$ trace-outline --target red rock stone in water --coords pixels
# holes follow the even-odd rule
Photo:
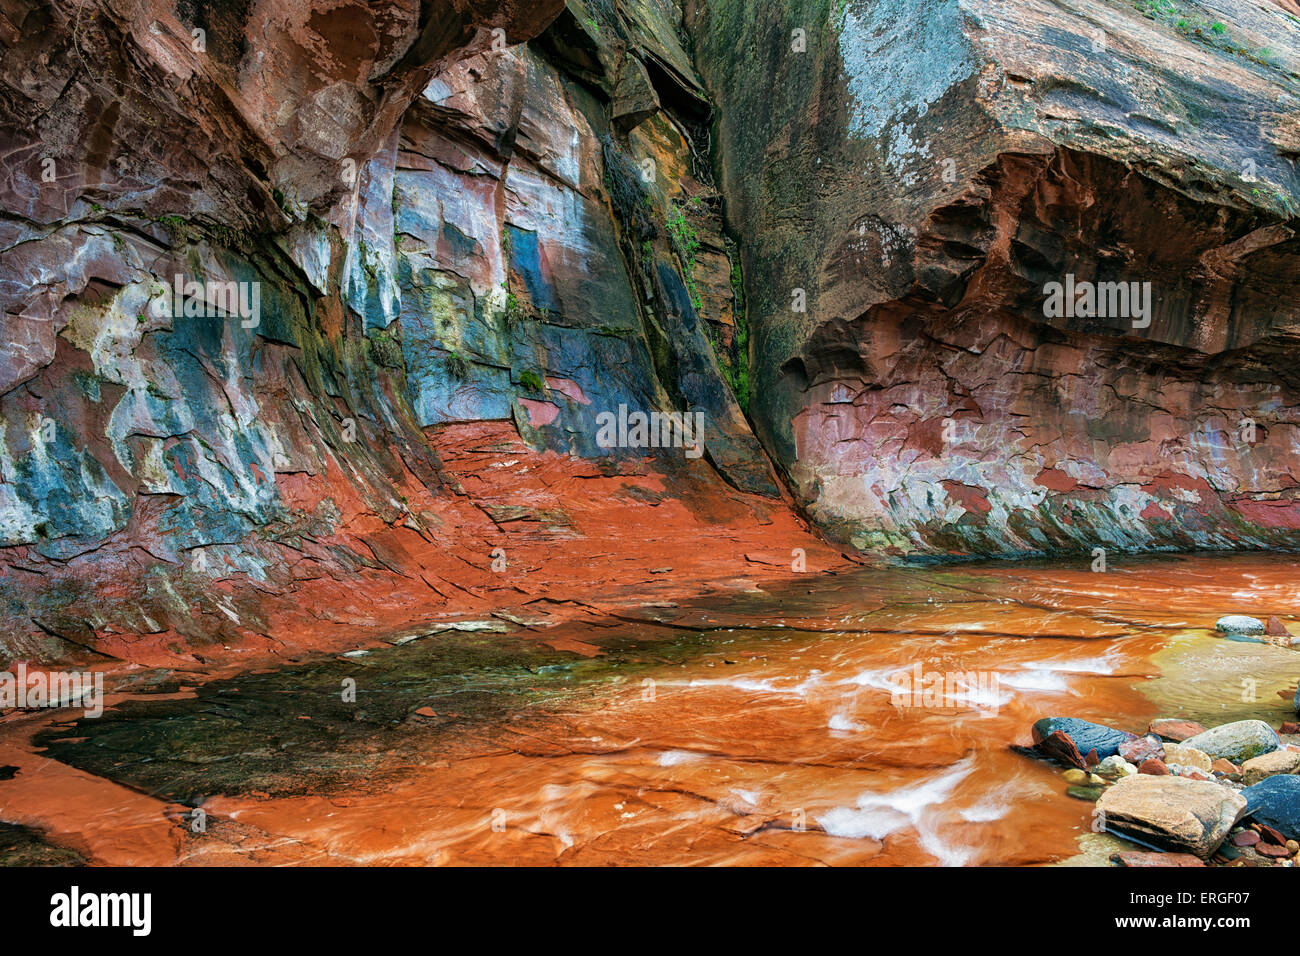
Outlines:
[[[1278,859],[1289,857],[1292,853],[1284,846],[1280,846],[1268,843],[1261,842],[1255,846],[1255,851],[1263,856]]]
[[[1140,774],[1155,775],[1169,775],[1169,771],[1163,761],[1152,759],[1144,760],[1137,769]]]
[[[1092,767],[1100,763],[1100,759],[1095,748],[1093,748],[1084,759],[1087,767]]]
[[[1211,769],[1213,772],[1225,774],[1226,775],[1236,773],[1240,773],[1240,768],[1225,758],[1218,758],[1212,762]]]
[[[1253,824],[1258,830],[1263,840],[1280,847],[1284,847],[1286,842],[1285,836],[1275,829],[1265,824],[1259,823]]]
[[[1202,867],[1206,865],[1195,856],[1187,853],[1174,853],[1130,851],[1112,854],[1111,860],[1125,867]]]
[[[1181,742],[1195,735],[1205,732],[1206,728],[1194,721],[1170,718],[1152,720],[1149,726],[1149,732],[1165,739],[1175,742]]]
[[[1279,734],[1290,735],[1300,734],[1300,723],[1294,722],[1284,722],[1279,729]]]
[[[1244,847],[1253,846],[1260,842],[1259,834],[1250,830],[1244,830],[1232,836],[1232,844],[1238,847]]]
[[[1143,762],[1150,759],[1158,759],[1163,762],[1163,747],[1159,739],[1153,736],[1147,736],[1121,744],[1118,749],[1119,755],[1132,764],[1139,765]]]
[[[1062,731],[1056,731],[1036,744],[1041,752],[1072,766],[1085,770],[1087,766],[1072,739]]]
[[[1276,616],[1272,616],[1267,619],[1265,634],[1273,636],[1291,636],[1289,630]]]

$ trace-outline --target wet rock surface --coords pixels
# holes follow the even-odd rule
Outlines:
[[[30,828],[0,821],[0,867],[68,867],[85,865],[85,860],[74,850],[54,845],[46,841],[40,833]]]
[[[1117,754],[1126,760],[1139,765],[1154,758],[1163,758],[1164,750],[1160,739],[1152,734],[1126,741],[1118,746]]]
[[[1287,839],[1300,840],[1300,778],[1291,774],[1271,777],[1241,792],[1247,803],[1247,812],[1253,820],[1278,830]]]
[[[1241,766],[1243,782],[1249,787],[1277,774],[1292,774],[1300,770],[1300,751],[1284,750],[1286,751],[1276,751],[1246,760]]]
[[[1204,732],[1207,728],[1196,722],[1176,719],[1160,719],[1151,722],[1148,728],[1150,734],[1175,742],[1181,742],[1191,737]]]
[[[1229,615],[1221,618],[1215,623],[1216,630],[1228,634],[1256,635],[1265,633],[1266,628],[1265,623],[1255,618],[1242,615]]]
[[[1229,591],[1173,563],[1104,575],[1107,551],[1297,547],[1298,135],[1294,4],[1244,5],[1224,30],[1195,30],[1127,2],[804,2],[581,0],[254,4],[13,0],[0,10],[0,633],[3,660],[90,663],[110,674],[116,696],[105,719],[9,714],[0,743],[1,862],[380,862],[618,861],[641,851],[727,862],[1042,862],[1062,858],[1094,801],[1132,837],[1222,862],[1291,860],[1295,775],[1266,704],[1195,690],[1195,721],[1164,718],[1136,737],[1153,712],[1130,682],[1157,681],[1150,659],[1207,637],[1216,614],[1237,607],[1201,668],[1267,664],[1269,705],[1292,697],[1274,653],[1289,653],[1294,587],[1244,557]],[[980,702],[983,730],[957,705],[938,734],[891,683],[902,646],[917,667],[1007,666],[1007,691]],[[939,571],[838,580],[864,554],[878,558],[1055,554],[1058,565]],[[1087,316],[1045,307],[1051,282],[1136,283],[1126,315]],[[480,832],[505,791],[526,825],[489,847]],[[1062,809],[1052,766],[1022,767],[1025,740],[1069,769]],[[1244,782],[1255,836],[1214,851],[1233,827]],[[219,822],[210,841],[187,832],[186,816],[202,806]],[[678,419],[629,432],[626,410]],[[1058,564],[1073,552],[1094,556],[1090,571]]]
[[[1248,720],[1223,725],[1184,740],[1181,746],[1205,752],[1213,759],[1222,758],[1238,763],[1277,750],[1280,745],[1276,732],[1266,723],[1258,720]]]
[[[1201,859],[1210,857],[1245,811],[1246,800],[1216,784],[1173,776],[1138,775],[1122,779],[1102,794],[1096,806],[1104,816],[1106,829],[1158,848],[1189,853]]]
[[[213,13],[161,3],[108,8],[20,5],[6,13],[3,128],[20,145],[8,154],[0,279],[6,334],[0,350],[0,584],[0,650],[17,657],[172,665],[219,658],[235,647],[264,653],[349,640],[357,628],[383,636],[445,611],[517,603],[521,576],[540,570],[568,596],[585,591],[583,558],[560,565],[558,541],[586,539],[599,557],[604,524],[627,529],[639,584],[666,565],[661,544],[711,527],[738,543],[704,578],[726,577],[750,566],[745,553],[775,548],[779,567],[844,563],[800,526],[744,416],[748,354],[742,287],[704,150],[709,105],[685,49],[674,4],[596,5],[459,0],[422,19],[418,5],[304,4],[282,19],[261,8]],[[598,421],[622,410],[701,417],[698,447],[674,423],[608,447]],[[171,296],[175,277],[257,290],[257,317]],[[526,491],[500,477],[522,457],[537,481]],[[602,500],[617,512],[586,523],[574,515]],[[639,527],[650,513],[662,539],[651,545]],[[190,28],[204,31],[205,52],[188,48]]]
[[[756,17],[742,0],[697,5],[697,60],[718,105],[722,179],[742,245],[756,321],[755,420],[812,516],[829,533],[864,550],[911,554],[1027,554],[1105,548],[1245,548],[1295,545],[1298,380],[1286,369],[1299,314],[1271,297],[1295,303],[1299,178],[1294,164],[1297,43],[1294,15],[1275,5],[1235,5],[1229,22],[1209,4],[1187,3],[1167,17],[1123,0],[1071,7],[1054,3],[791,3]],[[1047,283],[1151,282],[1149,317],[1046,315]],[[798,27],[808,34],[806,53],[771,40]],[[1258,169],[1263,184],[1243,180],[1242,169]],[[1253,370],[1266,366],[1275,370],[1264,385]]]
[[[1053,717],[1040,720],[1034,724],[1032,731],[1035,744],[1045,753],[1082,765],[1079,758],[1086,760],[1093,753],[1099,760],[1117,755],[1121,746],[1135,738],[1133,734],[1074,718]]]

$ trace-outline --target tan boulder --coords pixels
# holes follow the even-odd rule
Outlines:
[[[1248,786],[1258,783],[1267,778],[1275,775],[1296,773],[1300,768],[1300,751],[1278,750],[1246,761],[1242,766],[1244,777],[1244,783]]]
[[[1120,780],[1102,794],[1097,803],[1101,823],[1105,831],[1129,837],[1138,842],[1160,849],[1191,853],[1205,860],[1212,855],[1244,812],[1247,801],[1238,794],[1216,783],[1171,776],[1134,775]]]

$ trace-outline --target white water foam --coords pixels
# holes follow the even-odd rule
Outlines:
[[[1000,675],[1000,684],[1020,691],[1039,691],[1043,692],[1067,690],[1069,686],[1068,682],[1058,671],[1040,669]]]
[[[989,797],[972,806],[961,810],[959,814],[966,822],[979,823],[991,822],[1003,818],[1009,812],[1010,804],[1004,800],[994,797]]]
[[[915,785],[886,793],[867,792],[859,797],[855,807],[837,807],[816,818],[828,835],[848,838],[880,840],[892,833],[909,826],[917,827],[925,811],[931,807],[946,801],[955,787],[972,772],[974,761],[972,756],[956,764],[946,772]]]
[[[692,679],[685,685],[691,689],[718,687],[753,692],[802,697],[806,697],[809,691],[822,681],[822,672],[814,668],[809,675],[794,686],[778,686],[777,680],[787,681],[791,678],[776,678],[758,679],[748,678]]]
[[[834,731],[859,731],[864,729],[863,726],[853,721],[847,714],[837,713],[831,717],[828,723],[828,728]]]
[[[853,684],[858,686],[874,688],[893,692],[897,686],[893,678],[901,669],[897,666],[863,671],[853,677],[842,680],[838,683],[845,684]]]
[[[666,751],[660,754],[656,761],[659,766],[667,767],[676,766],[685,763],[702,759],[701,755],[688,751],[674,750],[672,751]]]

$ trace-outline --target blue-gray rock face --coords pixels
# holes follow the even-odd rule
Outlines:
[[[1284,834],[1287,838],[1300,840],[1300,775],[1277,775],[1241,791],[1247,802],[1246,814],[1257,821],[1268,825]]]
[[[1034,724],[1032,730],[1034,742],[1046,753],[1060,759],[1066,759],[1063,754],[1058,753],[1050,740],[1052,734],[1059,732],[1070,738],[1081,757],[1086,757],[1091,750],[1096,750],[1098,758],[1102,759],[1117,754],[1120,745],[1135,738],[1134,734],[1075,718],[1050,717],[1041,719]]]
[[[203,94],[218,59],[190,56],[189,41],[154,28],[196,8],[160,0],[148,19],[88,16],[80,37],[87,57],[65,55],[84,5],[52,0],[53,22],[25,12],[20,34],[0,34],[0,135],[14,142],[0,179],[0,573],[0,654],[47,658],[97,645],[96,632],[160,635],[168,648],[237,638],[270,627],[265,605],[298,588],[304,559],[346,577],[376,562],[370,542],[303,554],[362,514],[421,537],[440,533],[433,504],[451,483],[435,449],[437,431],[486,422],[512,424],[528,449],[601,460],[600,469],[646,468],[705,477],[779,501],[774,474],[743,413],[749,351],[740,288],[700,132],[710,109],[684,47],[676,2],[602,4],[578,19],[558,0],[475,0],[446,4],[300,3],[302,39],[319,27],[343,37],[381,17],[383,42],[311,46],[320,62],[305,63],[281,28],[233,13],[208,33],[216,57],[247,47],[249,71],[221,76],[220,97]],[[192,296],[181,310],[168,291],[178,277],[257,296],[255,318]],[[121,114],[78,96],[97,83],[86,62],[102,55],[129,96]],[[601,421],[622,411],[659,420],[660,430],[612,448],[598,439]],[[195,85],[185,97],[155,82],[179,68]],[[170,142],[142,168],[133,144]],[[383,97],[352,102],[358,76]],[[241,578],[230,597],[211,586],[226,573]],[[105,605],[101,593],[119,588],[142,596]],[[54,181],[43,181],[42,154],[54,162]]]
[[[364,255],[354,256],[349,301],[366,309],[365,324],[375,337],[399,337],[409,400],[421,427],[468,421],[513,419],[530,444],[591,458],[630,453],[600,446],[595,439],[603,413],[692,411],[704,414],[704,449],[715,468],[737,488],[775,497],[777,490],[763,453],[722,370],[736,371],[725,339],[738,321],[738,301],[720,219],[706,200],[713,192],[691,177],[688,142],[666,117],[649,112],[621,143],[606,133],[605,104],[537,49],[525,48],[470,59],[437,78],[403,120],[400,147],[369,165],[389,164],[363,181],[391,185],[390,196],[375,188],[364,194],[359,220]],[[654,18],[646,14],[642,42],[678,44],[673,30],[656,32]],[[679,50],[670,60],[689,62]],[[683,236],[694,244],[683,254]]]

